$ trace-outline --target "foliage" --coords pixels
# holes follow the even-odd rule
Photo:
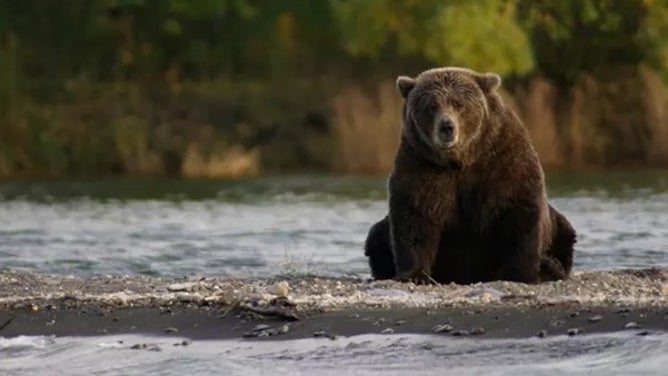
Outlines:
[[[539,0],[521,0],[519,7],[519,14],[524,26],[530,32],[538,70],[566,88],[574,84],[580,73],[587,72],[595,75],[611,66],[620,65],[636,65],[648,61],[667,45],[662,33],[668,25],[666,11],[668,4],[663,0],[565,0],[561,1]],[[659,68],[664,70],[668,67],[664,62]]]
[[[379,56],[382,50],[393,43],[398,53],[421,56],[436,65],[461,65],[480,70],[489,70],[504,74],[528,72],[533,65],[527,36],[515,20],[516,1],[506,0],[479,0],[475,1],[449,0],[406,1],[398,0],[331,0],[346,48],[353,55]]]
[[[653,123],[665,124],[661,105],[653,105],[648,113],[617,117],[629,111],[640,111],[645,98],[627,99],[621,88],[652,88],[653,102],[661,103],[663,83],[653,80],[650,86],[639,72],[646,66],[668,78],[668,0],[135,0],[0,0],[0,176],[84,174],[178,173],[188,155],[215,166],[234,150],[256,154],[264,171],[300,169],[330,170],[341,167],[341,160],[353,160],[357,148],[350,145],[361,134],[377,134],[363,127],[373,119],[390,119],[395,110],[388,85],[397,74],[414,74],[433,65],[457,65],[501,73],[517,86],[508,85],[516,99],[526,83],[541,77],[556,88],[555,97],[549,96],[556,138],[573,131],[574,117],[573,102],[606,93],[599,107],[606,115],[579,122],[583,134],[596,134],[596,139],[605,139],[605,150],[621,150],[618,143],[633,139],[623,132],[638,134],[638,146],[628,145],[632,151],[619,156],[638,155],[646,140],[659,134],[651,131]],[[369,152],[384,167],[392,151],[387,140]],[[396,124],[377,125],[391,138]],[[345,93],[356,93],[353,101]],[[340,127],[356,132],[342,133]]]

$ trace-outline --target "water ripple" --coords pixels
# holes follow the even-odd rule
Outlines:
[[[315,197],[278,194],[272,199],[260,200],[256,203],[222,201],[218,199],[169,201],[152,199],[123,201],[82,198],[48,202],[20,199],[0,201],[0,251],[4,267],[43,272],[85,275],[106,274],[144,274],[168,276],[197,275],[238,275],[259,276],[316,271],[329,276],[351,276],[368,277],[368,266],[362,250],[368,228],[385,214],[387,205],[384,199],[345,197],[326,199]],[[619,195],[596,195],[572,192],[558,196],[551,202],[569,218],[578,232],[575,269],[603,269],[668,265],[668,194],[663,192]]]

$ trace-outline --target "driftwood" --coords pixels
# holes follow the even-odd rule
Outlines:
[[[255,301],[240,304],[239,308],[253,312],[261,315],[278,317],[292,321],[301,320],[297,313],[297,305],[284,297],[278,297],[269,301],[267,305],[265,306],[260,305]]]

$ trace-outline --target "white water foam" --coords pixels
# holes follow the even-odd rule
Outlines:
[[[276,341],[211,340],[194,341],[186,347],[179,344],[184,338],[125,335],[90,337],[19,337],[6,339],[0,338],[0,373],[4,375],[173,375],[193,374],[202,375],[377,375],[441,375],[445,373],[456,375],[502,375],[527,376],[548,374],[553,375],[664,375],[668,357],[668,333],[654,333],[641,337],[632,332],[572,336],[560,336],[543,339],[473,339],[426,335],[361,335],[331,340],[322,338]],[[135,344],[148,344],[144,349],[130,349]]]

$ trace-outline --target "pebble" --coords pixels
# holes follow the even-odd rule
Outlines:
[[[263,337],[267,337],[275,335],[284,334],[290,331],[289,325],[282,325],[278,327],[274,328],[268,325],[264,324],[259,324],[254,327],[250,332],[243,333],[243,337],[246,338]]]
[[[471,329],[469,333],[469,334],[474,335],[481,335],[485,333],[485,329],[482,327],[476,327],[472,329]]]
[[[390,328],[386,328],[381,331],[381,334],[390,334],[394,333],[394,329]]]
[[[399,326],[407,323],[407,320],[397,320],[395,323],[396,326]]]
[[[172,292],[187,291],[192,291],[196,283],[191,282],[188,282],[184,283],[175,283],[168,286],[167,285],[167,290]]]
[[[254,331],[261,331],[271,329],[271,326],[266,324],[258,324],[251,330]]]
[[[280,281],[272,286],[269,290],[269,293],[281,297],[287,297],[289,292],[289,285],[287,281]]]
[[[136,344],[130,347],[130,349],[136,350],[140,349],[144,349],[150,351],[158,352],[163,350],[156,344],[150,344],[142,343],[140,344]]]
[[[315,331],[313,334],[314,337],[325,337],[331,339],[329,340],[333,340],[337,339],[337,338],[336,334],[330,333],[326,331],[322,330],[320,331]]]
[[[451,335],[456,336],[468,336],[470,334],[469,331],[465,330],[457,330],[451,333],[453,334]]]
[[[617,314],[628,314],[631,310],[630,308],[624,307],[622,308],[621,308],[617,310]]]
[[[453,325],[449,324],[445,324],[441,325],[438,325],[433,328],[433,331],[436,333],[445,333],[450,332],[454,329]]]
[[[484,287],[486,288],[477,288],[472,290],[464,295],[469,298],[473,298],[477,297],[482,299],[486,301],[494,299],[499,299],[509,294],[505,292],[494,288],[490,288]]]
[[[558,319],[550,322],[550,325],[554,327],[560,326],[566,323],[565,322],[564,320],[558,320]]]
[[[547,332],[546,330],[542,330],[538,332],[537,335],[539,338],[543,338],[547,337]]]
[[[371,289],[367,290],[367,294],[372,295],[370,296],[391,297],[401,297],[409,295],[409,293],[405,291],[396,289],[395,289],[373,288],[375,289]]]
[[[582,333],[581,329],[577,328],[571,328],[567,330],[567,335],[570,336],[574,336]]]
[[[589,318],[589,322],[592,323],[599,322],[603,320],[603,316],[601,315],[596,315]]]
[[[204,297],[202,295],[195,293],[181,293],[177,295],[177,299],[181,302],[189,303],[190,302],[198,304],[200,304],[204,301]]]
[[[385,318],[382,317],[378,318],[375,322],[374,321],[372,325],[377,326],[380,324],[385,322]]]
[[[173,333],[178,332],[178,329],[174,327],[167,327],[166,329],[165,327],[165,332],[168,333]]]
[[[290,328],[288,325],[283,325],[278,328],[277,327],[276,333],[279,334],[283,334],[289,332]]]
[[[639,324],[636,322],[629,322],[623,327],[626,329],[635,329],[640,328],[640,324]]]
[[[648,330],[644,330],[639,332],[635,335],[641,336],[645,336],[649,335],[649,331]]]

